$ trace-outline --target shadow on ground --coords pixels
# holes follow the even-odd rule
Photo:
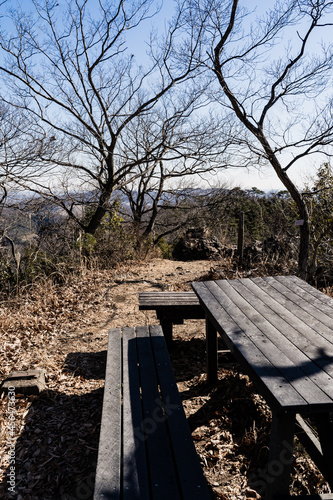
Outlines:
[[[16,444],[15,450],[16,490],[12,495],[9,490],[9,484],[0,484],[0,497],[8,499],[37,500],[87,500],[92,498],[94,485],[101,417],[103,389],[99,389],[82,395],[68,396],[60,392],[46,391],[34,400],[29,409],[25,422],[25,426]]]
[[[102,351],[98,352],[80,352],[70,353],[67,355],[63,371],[67,373],[71,373],[75,376],[80,376],[87,380],[94,379],[104,379],[105,377],[106,360],[107,356],[107,351]]]
[[[4,484],[0,485],[0,498],[17,499],[19,492],[21,500],[92,500],[93,496],[102,408],[103,389],[98,389],[91,392],[72,396],[56,391],[46,391],[33,401],[25,420],[25,426],[17,442],[15,450],[17,492],[11,496],[8,492],[8,485]],[[205,372],[205,340],[196,338],[185,339],[175,339],[170,353],[177,382],[190,381],[189,388],[181,394],[184,400],[207,395],[207,400],[188,420],[192,432],[203,426],[209,426],[213,419],[220,422],[221,427],[230,431],[237,445],[237,453],[243,454],[248,453],[255,463],[258,449],[254,444],[253,437],[249,438],[249,432],[255,420],[257,427],[262,426],[261,416],[252,399],[252,389],[247,382],[229,371],[219,382],[217,386],[209,386],[202,377]],[[72,374],[74,381],[78,376],[88,380],[103,380],[105,375],[106,351],[94,353],[75,352],[68,354],[63,370],[66,374]]]

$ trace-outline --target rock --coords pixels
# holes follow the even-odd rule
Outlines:
[[[264,240],[263,242],[257,241],[249,245],[244,248],[244,254],[243,261],[247,266],[251,266],[254,263],[259,262],[263,259],[268,256],[272,260],[276,260],[281,258],[285,258],[290,259],[295,255],[295,250],[289,240],[282,238],[281,239],[273,237],[271,237]]]
[[[19,371],[13,372],[4,380],[0,388],[0,392],[7,392],[11,390],[17,394],[34,395],[39,395],[42,391],[46,389],[45,374],[43,370],[35,370]],[[14,386],[15,390],[12,389]]]
[[[252,263],[262,259],[263,253],[262,245],[260,241],[255,241],[255,242],[250,245],[249,245],[244,248],[243,257],[243,263],[245,263],[251,267]]]
[[[175,260],[187,261],[194,260],[211,260],[218,259],[223,255],[225,255],[226,249],[219,241],[216,237],[210,237],[206,235],[204,230],[198,229],[190,229],[178,242],[175,247],[172,255]]]
[[[262,250],[268,255],[272,257],[277,259],[281,257],[285,257],[290,258],[295,254],[295,248],[293,248],[290,240],[286,238],[279,238],[271,237],[264,240],[262,244]]]

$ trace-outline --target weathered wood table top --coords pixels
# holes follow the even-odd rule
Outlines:
[[[258,391],[263,395],[273,411],[272,431],[270,451],[270,461],[279,461],[283,449],[283,443],[292,448],[296,413],[315,416],[324,457],[329,469],[327,473],[329,482],[333,484],[333,428],[330,415],[333,410],[333,299],[294,276],[281,276],[249,279],[222,280],[192,283],[193,288],[206,314],[207,358],[208,381],[213,382],[217,381],[217,358],[216,333],[217,331],[251,377]],[[287,494],[290,469],[290,464],[283,464],[282,472],[271,479],[269,496],[276,494]]]

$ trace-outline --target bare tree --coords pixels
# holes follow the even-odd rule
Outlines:
[[[240,0],[221,1],[217,0],[189,0],[186,11],[188,25],[197,30],[208,55],[202,62],[212,73],[214,98],[225,108],[232,111],[242,127],[237,138],[250,153],[248,164],[271,165],[296,204],[300,219],[304,221],[300,228],[299,273],[302,278],[307,278],[310,238],[309,215],[304,197],[290,175],[293,166],[304,163],[305,158],[316,153],[332,154],[333,129],[332,110],[333,96],[329,94],[332,75],[332,45],[325,46],[319,37],[331,32],[333,3],[327,0],[293,0],[279,1],[262,16],[255,16],[254,12],[248,12]]]
[[[221,135],[221,119],[212,113],[207,116],[197,115],[202,105],[201,100],[174,102],[168,99],[162,101],[156,109],[154,116],[141,116],[139,125],[135,124],[128,132],[126,147],[128,157],[126,161],[134,163],[137,158],[147,157],[146,163],[137,166],[138,177],[136,181],[127,184],[120,189],[127,197],[139,240],[144,240],[153,232],[160,209],[180,208],[170,203],[164,203],[170,196],[175,189],[179,190],[180,185],[189,182],[198,186],[200,180],[210,176],[228,164],[227,150],[229,145],[228,141],[231,134],[230,126],[224,123],[225,133]]]
[[[189,56],[184,69],[171,58],[178,31],[182,25],[181,16],[175,17],[163,40],[154,37],[150,38],[148,52],[143,61],[137,59],[135,37],[141,37],[149,19],[159,10],[153,0],[138,0],[133,2],[101,0],[97,2],[86,0],[71,0],[64,6],[50,0],[32,0],[33,12],[23,12],[21,7],[12,8],[6,14],[10,19],[8,33],[2,28],[0,36],[1,56],[1,72],[5,89],[4,100],[29,118],[36,132],[35,139],[40,142],[38,161],[38,179],[31,177],[26,181],[22,175],[15,178],[17,184],[57,201],[70,217],[74,218],[86,232],[94,234],[110,205],[110,198],[114,190],[140,178],[143,172],[151,170],[159,159],[154,151],[140,151],[139,155],[128,155],[128,128],[140,126],[140,116],[154,116],[156,105],[161,97],[168,95],[185,82],[188,90],[199,66],[193,56],[198,50],[198,41],[193,37],[187,47]],[[85,222],[75,207],[82,204],[84,190],[93,203],[90,220]],[[196,87],[194,95],[184,91],[184,100],[190,102],[200,98],[200,89]]]
[[[4,207],[7,198],[9,194],[13,195],[13,191],[19,190],[19,181],[37,179],[39,174],[38,166],[41,147],[46,151],[46,144],[42,144],[41,139],[37,140],[37,128],[35,124],[31,124],[27,119],[15,110],[2,102],[0,105],[0,207]]]

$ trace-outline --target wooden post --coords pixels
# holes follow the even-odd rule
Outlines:
[[[295,414],[283,413],[277,413],[273,410],[270,443],[270,448],[266,476],[266,486],[265,499],[270,500],[277,495],[289,496],[289,489],[290,475],[293,458],[293,445],[295,426]]]
[[[217,373],[218,367],[218,362],[217,355],[218,357],[217,346],[217,333],[215,328],[212,324],[208,318],[206,318],[206,349],[207,371],[207,380],[209,384],[213,384],[217,383],[218,379]]]
[[[237,250],[239,258],[239,265],[243,266],[244,246],[244,214],[243,212],[239,214],[239,218],[238,237],[238,243]]]
[[[330,413],[317,413],[314,417],[317,428],[318,433],[321,446],[325,467],[323,474],[332,489],[333,487],[333,424],[330,417]]]

